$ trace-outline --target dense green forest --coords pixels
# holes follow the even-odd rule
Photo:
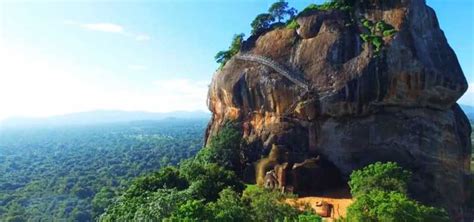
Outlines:
[[[121,193],[116,199],[98,219],[105,222],[122,221],[186,221],[190,222],[211,221],[231,222],[250,221],[312,221],[318,222],[322,219],[310,210],[299,210],[286,203],[284,199],[292,196],[268,189],[260,188],[254,185],[244,185],[238,170],[243,157],[242,152],[245,152],[241,134],[235,124],[229,122],[215,135],[211,138],[209,143],[193,157],[182,161],[178,165],[162,168],[158,171],[138,178],[133,181],[125,192]]]
[[[114,196],[128,186],[132,179],[148,172],[155,171],[164,166],[177,163],[181,160],[193,156],[202,146],[204,130],[208,119],[194,120],[183,120],[171,119],[160,121],[148,121],[87,126],[0,130],[0,221],[50,221],[54,218],[62,218],[71,221],[89,221],[103,212],[105,207],[111,203]]]

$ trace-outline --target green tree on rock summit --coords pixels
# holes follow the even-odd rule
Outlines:
[[[297,11],[297,10],[292,7],[290,9],[287,2],[283,0],[280,0],[280,1],[273,3],[270,7],[268,11],[272,16],[275,19],[279,22],[281,22],[287,16],[291,19],[296,15]]]

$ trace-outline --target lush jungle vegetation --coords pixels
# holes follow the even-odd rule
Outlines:
[[[240,175],[242,157],[245,151],[241,145],[241,134],[230,123],[213,137],[208,145],[201,149],[204,129],[208,120],[165,120],[73,127],[20,129],[0,130],[0,221],[51,221],[58,218],[67,221],[281,221],[322,221],[312,210],[299,210],[282,201],[293,196],[243,184]],[[409,198],[407,194],[407,184],[412,174],[393,163],[376,163],[353,173],[349,182],[352,194],[357,200],[349,207],[347,217],[341,221],[396,221],[400,219],[407,221],[447,221],[446,211],[423,205]]]
[[[0,130],[0,221],[50,221],[61,218],[65,221],[90,221],[98,215],[102,214],[106,207],[113,201],[113,197],[123,189],[129,186],[133,178],[171,164],[176,164],[183,159],[191,157],[202,147],[204,130],[208,119],[200,120],[175,120],[149,121],[89,126],[19,129]]]
[[[238,221],[321,221],[320,217],[310,210],[299,210],[285,203],[284,199],[289,197],[279,192],[264,189],[253,186],[245,187],[238,175],[242,149],[240,151],[241,135],[229,122],[219,133],[212,138],[209,144],[205,147],[194,157],[181,162],[177,167],[171,166],[161,169],[157,172],[136,179],[126,191],[116,198],[115,202],[107,208],[106,212],[100,216],[99,221],[220,221],[225,222]]]

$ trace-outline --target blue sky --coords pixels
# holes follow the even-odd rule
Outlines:
[[[46,116],[74,112],[103,109],[138,110],[166,112],[176,110],[207,110],[205,103],[208,84],[217,66],[213,58],[216,52],[227,48],[233,35],[240,32],[249,33],[251,20],[259,13],[264,12],[273,1],[257,0],[208,0],[202,1],[180,0],[146,1],[8,1],[0,1],[0,119],[10,116]],[[473,66],[474,16],[474,5],[472,0],[427,0],[428,4],[434,8],[449,42],[456,52],[469,82],[474,82]],[[322,0],[289,1],[291,5],[300,10],[309,4]],[[461,103],[474,105],[474,88],[461,99]]]

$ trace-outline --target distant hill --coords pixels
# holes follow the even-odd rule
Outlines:
[[[163,113],[145,112],[135,111],[100,110],[102,111],[95,111],[74,113],[49,117],[41,118],[15,117],[6,119],[0,122],[0,127],[5,128],[30,127],[48,127],[61,126],[84,125],[92,125],[108,123],[114,123],[138,121],[151,120],[176,119],[195,119],[210,118],[210,113],[202,111],[182,111]]]
[[[464,105],[460,105],[463,110],[468,117],[471,121],[472,123],[474,120],[474,106]]]

